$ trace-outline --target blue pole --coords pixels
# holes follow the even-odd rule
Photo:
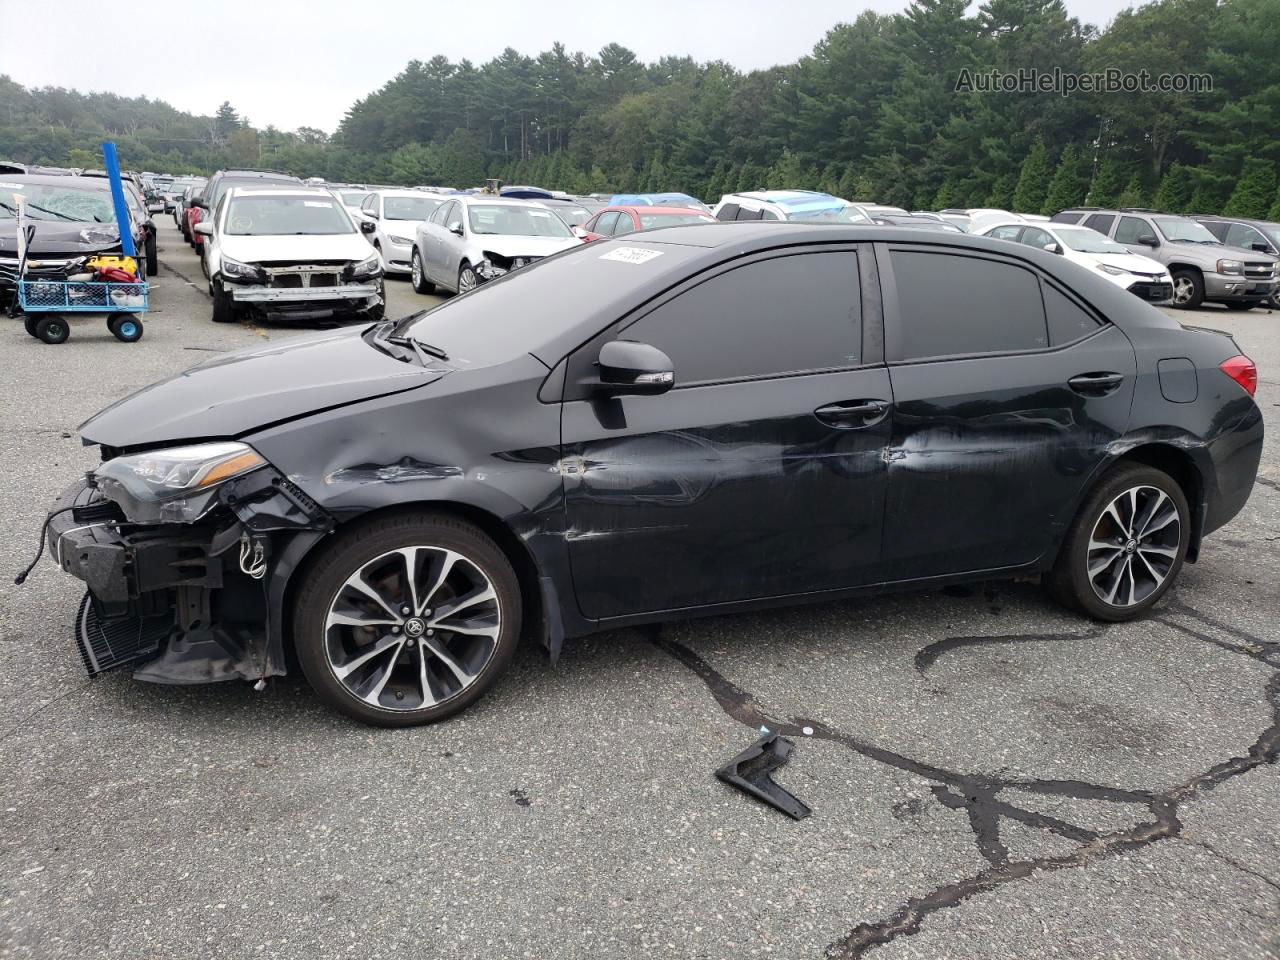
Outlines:
[[[128,210],[125,199],[115,143],[103,142],[104,165],[108,176],[123,254],[129,257],[136,257],[137,253],[132,232]]]

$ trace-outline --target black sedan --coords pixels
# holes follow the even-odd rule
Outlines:
[[[177,683],[282,675],[293,657],[325,702],[370,724],[407,725],[442,719],[472,703],[496,680],[523,633],[557,655],[564,639],[626,624],[982,579],[1039,576],[1056,599],[1091,617],[1114,621],[1144,615],[1199,552],[1202,537],[1229,521],[1249,498],[1263,446],[1254,367],[1228,335],[1182,327],[1093,273],[1048,253],[977,237],[879,226],[728,223],[670,228],[568,250],[421,314],[218,357],[107,408],[80,428],[86,443],[101,445],[102,465],[70,488],[48,523],[47,544],[58,565],[89,585],[77,619],[77,644],[91,674],[128,662],[139,679]]]

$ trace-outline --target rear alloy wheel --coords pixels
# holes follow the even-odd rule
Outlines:
[[[298,598],[295,616],[295,647],[304,673],[323,700],[350,717],[381,726],[410,726],[444,719],[474,702],[493,683],[513,654],[520,630],[520,590],[514,571],[502,551],[475,526],[446,515],[400,516],[378,520],[342,535],[311,572]]]
[[[1174,307],[1184,309],[1196,309],[1201,305],[1204,296],[1203,281],[1198,272],[1190,270],[1181,270],[1173,273],[1173,298],[1172,303]]]
[[[1099,619],[1117,621],[1133,619],[1149,610],[1171,585],[1183,564],[1190,535],[1189,508],[1183,491],[1166,473],[1149,467],[1134,465],[1117,469],[1091,494],[1077,517],[1048,581],[1050,591],[1062,602]]]
[[[461,266],[459,272],[457,290],[458,294],[464,294],[474,289],[478,284],[478,280],[474,270],[468,263],[464,262]]]
[[[414,247],[411,257],[411,281],[414,291],[421,294],[430,294],[434,292],[435,288],[434,284],[427,280],[419,251]]]

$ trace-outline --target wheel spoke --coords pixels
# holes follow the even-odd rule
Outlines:
[[[1095,578],[1113,564],[1117,558],[1121,556],[1123,552],[1122,548],[1108,545],[1105,549],[1113,551],[1111,554],[1100,559],[1092,560],[1089,567],[1089,574],[1091,578]]]
[[[333,669],[336,676],[340,679],[344,679],[367,662],[391,648],[399,646],[403,641],[399,638],[387,634],[375,642],[370,649],[354,659],[342,665],[334,665]]]
[[[377,706],[381,694],[395,669],[397,659],[406,641],[403,639],[399,639],[392,654],[389,658],[383,671],[373,689],[363,696],[364,701]]]
[[[1130,556],[1125,565],[1125,572],[1128,582],[1128,599],[1127,604],[1132,605],[1136,602],[1135,593],[1136,585],[1134,573],[1132,556]]]
[[[1166,502],[1170,499],[1163,491],[1156,490],[1156,499],[1147,512],[1144,520],[1137,528],[1135,535],[1140,539],[1147,534],[1150,526],[1152,522],[1161,511]]]
[[[495,599],[496,595],[492,587],[487,582],[484,586],[442,608],[436,610],[433,617],[429,622],[429,626],[445,629],[453,629],[442,623],[443,621],[455,616],[462,610],[467,609],[487,600]]]
[[[367,616],[336,611],[331,611],[326,622],[326,628],[337,626],[365,627],[374,626],[388,626],[400,624],[400,620]]]
[[[1142,545],[1138,547],[1138,551],[1143,554],[1151,553],[1171,559],[1176,558],[1178,552],[1176,547],[1170,547]]]
[[[425,610],[429,609],[433,598],[444,584],[457,561],[463,558],[460,555],[452,551],[445,550],[442,557],[441,566],[430,587],[422,596],[421,606],[415,607],[415,614],[422,615]]]
[[[1130,537],[1135,536],[1134,532],[1138,511],[1138,490],[1135,486],[1128,491],[1129,507],[1129,521],[1126,530]]]
[[[1114,575],[1114,579],[1111,585],[1108,593],[1105,599],[1109,603],[1114,604],[1124,578],[1124,574],[1128,564],[1127,557],[1122,563],[1117,566]]]
[[[419,659],[419,678],[422,697],[422,706],[431,706],[436,703],[436,699],[430,687],[427,668],[427,650],[421,638],[416,645]]]
[[[364,579],[362,570],[347,580],[346,586],[350,586],[376,602],[392,618],[394,623],[402,622],[399,612],[382,597],[379,592]]]
[[[1146,568],[1154,582],[1154,587],[1157,588],[1164,582],[1165,575],[1158,572],[1146,558],[1139,552],[1138,557]]]
[[[474,675],[467,672],[444,645],[434,638],[423,637],[421,642],[431,652],[434,657],[445,665],[454,675],[460,684],[465,688],[474,679]]]
[[[418,564],[418,558],[422,548],[418,547],[410,547],[397,550],[403,561],[408,594],[408,606],[416,615],[421,609],[417,588]]]
[[[1104,518],[1109,516],[1122,534],[1127,533],[1127,527],[1120,515],[1116,505],[1118,501],[1113,501],[1104,511],[1103,516]]]
[[[1176,509],[1170,503],[1168,511],[1163,518],[1156,522],[1155,517],[1148,521],[1148,525],[1143,530],[1139,539],[1144,539],[1164,528],[1178,519],[1178,514]]]

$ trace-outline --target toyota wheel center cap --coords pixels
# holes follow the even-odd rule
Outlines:
[[[404,625],[404,630],[407,635],[414,638],[422,636],[425,631],[425,623],[421,618],[415,617],[407,620]]]

